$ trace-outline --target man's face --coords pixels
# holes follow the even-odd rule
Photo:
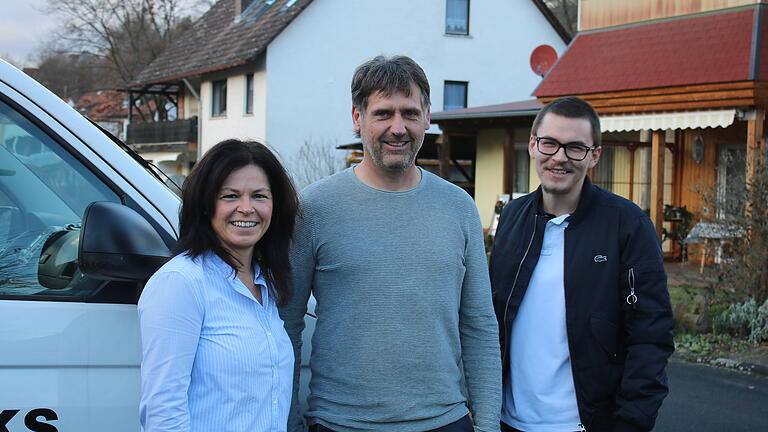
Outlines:
[[[573,196],[579,194],[588,169],[593,168],[600,158],[601,146],[588,152],[586,158],[580,161],[567,159],[564,148],[559,148],[554,155],[544,155],[537,148],[535,137],[531,136],[529,143],[529,155],[535,162],[536,170],[541,182],[542,190],[546,193],[554,195],[568,195]],[[552,113],[548,113],[543,118],[536,133],[539,138],[549,138],[563,144],[578,144],[593,147],[593,142],[591,132],[591,124],[587,118],[569,118]]]
[[[429,127],[429,108],[423,109],[421,103],[421,92],[415,84],[411,84],[410,96],[406,96],[400,92],[395,92],[387,96],[380,92],[373,93],[369,96],[367,106],[364,112],[360,112],[355,106],[352,110],[354,129],[360,134],[364,150],[364,163],[367,159],[377,167],[384,170],[397,171],[404,171],[413,166],[418,152],[423,143],[425,132]]]

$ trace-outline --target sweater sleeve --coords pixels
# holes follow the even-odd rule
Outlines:
[[[196,288],[180,273],[173,271],[156,274],[146,286],[139,301],[138,307],[142,344],[142,388],[140,404],[140,422],[146,432],[177,431],[186,431],[191,430],[188,399],[187,395],[195,356],[197,349],[204,316],[204,308],[197,296]]]
[[[501,365],[497,323],[492,305],[490,284],[481,223],[476,209],[472,205],[466,229],[467,244],[464,253],[464,257],[466,269],[462,286],[459,316],[459,325],[463,364],[470,407],[475,425],[475,430],[479,432],[498,432],[501,407]]]
[[[655,230],[648,217],[642,216],[636,219],[626,238],[622,254],[622,262],[630,268],[625,273],[628,295],[634,287],[635,304],[623,302],[625,322],[626,361],[621,386],[616,398],[616,431],[651,430],[662,401],[669,391],[665,371],[668,358],[674,350],[672,334],[673,321],[661,251]]]
[[[295,356],[293,394],[288,421],[288,432],[300,432],[306,430],[300,410],[301,402],[299,398],[299,388],[301,368],[302,334],[305,327],[304,319],[307,309],[307,304],[311,291],[315,264],[311,221],[311,217],[307,216],[310,208],[304,207],[304,216],[297,220],[294,236],[294,241],[290,256],[292,272],[292,298],[280,311],[281,317],[284,321],[286,330],[292,342]]]

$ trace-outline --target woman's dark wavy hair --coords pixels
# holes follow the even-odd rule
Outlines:
[[[216,198],[223,183],[232,172],[247,165],[255,165],[263,169],[269,181],[273,202],[271,222],[267,231],[255,246],[253,261],[259,264],[262,273],[269,283],[270,291],[278,305],[283,305],[290,297],[290,272],[289,251],[299,207],[297,194],[289,176],[274,154],[264,145],[258,142],[228,139],[213,146],[194,167],[184,182],[182,190],[182,206],[180,212],[180,237],[173,254],[185,254],[194,259],[210,249],[235,270],[242,264],[224,248],[210,224],[215,211]]]

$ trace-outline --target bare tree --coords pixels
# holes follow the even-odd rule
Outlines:
[[[340,151],[336,149],[335,143],[327,141],[314,142],[310,139],[305,141],[291,161],[289,165],[291,174],[295,184],[299,190],[310,184],[335,173],[339,171],[343,168],[343,162]]]
[[[59,16],[64,24],[57,38],[68,47],[69,53],[86,54],[106,59],[112,70],[122,83],[130,82],[171,44],[171,42],[192,25],[192,17],[185,12],[198,10],[187,6],[207,3],[207,0],[48,0],[47,12]],[[162,120],[166,117],[165,107],[167,102],[162,95],[151,95],[143,103],[157,109],[157,117]]]
[[[36,55],[38,67],[32,70],[30,74],[37,80],[61,98],[71,97],[76,100],[84,94],[92,91],[113,88],[118,85],[119,79],[112,72],[111,67],[105,59],[88,54],[68,54],[57,48],[55,43],[49,43],[37,49]]]
[[[14,57],[10,54],[6,52],[2,53],[0,53],[0,58],[14,66],[19,69],[22,69],[24,65],[24,62]]]
[[[736,183],[731,187],[714,188],[703,193],[705,203],[716,210],[717,217],[711,220],[718,225],[717,231],[728,240],[721,247],[721,258],[724,262],[708,271],[716,281],[715,286],[725,292],[733,293],[738,300],[753,299],[760,305],[768,300],[768,233],[768,158],[768,151],[755,156],[755,170],[742,186]],[[747,166],[746,153],[736,153],[727,155],[721,159],[721,164]]]

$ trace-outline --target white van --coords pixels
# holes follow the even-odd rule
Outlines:
[[[89,431],[139,431],[138,414],[141,351],[136,302],[143,284],[168,256],[177,238],[179,199],[139,157],[130,153],[45,88],[20,71],[0,59],[0,431],[18,432]]]

